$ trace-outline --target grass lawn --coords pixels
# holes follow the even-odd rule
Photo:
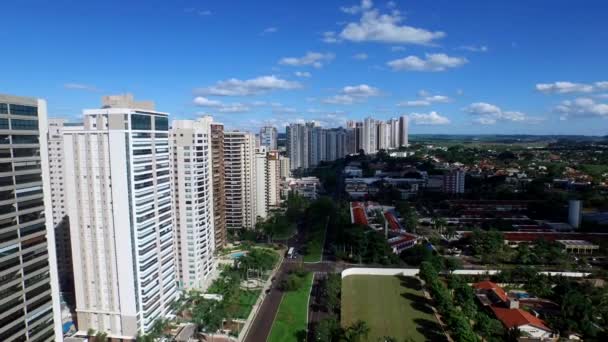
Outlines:
[[[402,341],[409,338],[415,341],[444,341],[445,337],[435,319],[429,302],[422,293],[419,281],[415,278],[399,276],[351,275],[342,280],[342,302],[341,306],[342,326],[347,327],[358,319],[366,322],[370,328],[370,332],[368,336],[368,341],[375,341],[384,336],[390,336]]]
[[[292,341],[296,342],[305,339],[308,320],[307,314],[309,296],[312,284],[313,273],[309,273],[304,276],[302,287],[296,291],[290,292],[286,292],[283,296],[280,306],[272,327],[271,332],[268,338],[268,342],[287,342]]]
[[[323,224],[318,226],[318,229],[310,232],[306,244],[306,248],[303,257],[303,262],[316,262],[321,261],[325,236],[326,226]]]
[[[246,291],[244,290],[240,290],[238,298],[238,303],[231,304],[229,307],[234,318],[239,318],[246,319],[251,311],[253,306],[257,300],[260,294],[261,290],[250,290]]]

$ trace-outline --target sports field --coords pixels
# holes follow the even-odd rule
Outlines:
[[[436,321],[430,304],[421,291],[419,282],[416,278],[399,276],[353,275],[343,278],[342,287],[342,302],[341,306],[342,326],[346,328],[355,321],[362,320],[366,322],[371,329],[367,341],[375,341],[385,336],[395,337],[397,341],[409,340],[420,341],[444,341],[445,337]]]

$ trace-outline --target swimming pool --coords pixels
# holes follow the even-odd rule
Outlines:
[[[232,259],[237,259],[247,254],[247,252],[243,251],[238,251],[240,252],[235,252],[230,254],[229,257]]]

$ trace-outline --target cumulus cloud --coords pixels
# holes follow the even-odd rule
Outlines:
[[[542,119],[538,118],[528,117],[525,113],[517,111],[506,111],[493,104],[482,102],[477,102],[471,104],[463,109],[464,111],[477,116],[473,121],[480,124],[489,125],[495,124],[499,121],[512,122],[528,122],[530,123],[542,121]]]
[[[234,78],[218,82],[212,86],[196,89],[194,93],[201,95],[224,96],[246,96],[262,94],[275,90],[290,90],[302,87],[300,83],[279,78],[273,75],[268,75],[246,80],[242,80]]]
[[[409,114],[409,120],[413,123],[419,125],[443,125],[448,124],[451,122],[448,117],[443,116],[433,110],[432,112],[426,113],[413,113]]]
[[[368,55],[365,53],[358,53],[354,55],[353,54],[353,59],[360,60],[364,60],[368,59]]]
[[[279,64],[293,66],[312,66],[316,68],[321,68],[325,64],[329,62],[335,58],[334,54],[330,53],[308,52],[304,56],[300,57],[288,57],[282,58],[279,62]]]
[[[312,76],[310,72],[307,72],[297,71],[293,73],[295,74],[294,75],[298,77],[304,78],[308,78]]]
[[[371,0],[362,0],[360,5],[354,5],[350,7],[343,7],[339,8],[345,13],[350,14],[356,14],[361,12],[372,8],[373,4]]]
[[[555,108],[556,111],[562,114],[562,117],[565,118],[570,115],[583,116],[597,116],[605,118],[608,118],[608,104],[599,103],[594,100],[590,98],[577,98],[573,100],[568,100],[562,101],[562,103]]]
[[[387,65],[395,71],[420,71],[433,72],[444,71],[451,68],[457,68],[469,62],[466,58],[456,57],[452,57],[442,53],[438,53],[434,54],[426,54],[425,59],[415,56],[410,56],[403,58],[394,60],[387,62]]]
[[[419,99],[406,101],[398,103],[397,106],[406,107],[429,106],[436,103],[447,103],[451,101],[450,97],[443,95],[432,95],[426,91],[422,90],[418,92]]]
[[[381,13],[376,9],[374,9],[371,1],[362,1],[360,5],[346,8],[342,7],[342,11],[352,14],[362,13],[359,21],[347,23],[338,36],[342,39],[354,42],[372,42],[406,44],[428,45],[432,44],[435,40],[445,37],[445,33],[440,31],[431,31],[406,25],[403,24],[403,19],[399,11],[394,9],[389,13]]]
[[[220,113],[242,113],[250,111],[250,106],[240,103],[223,103],[216,100],[212,100],[202,96],[196,96],[193,101],[194,105],[201,107],[210,108],[214,109]]]
[[[342,89],[339,94],[333,96],[322,100],[323,103],[330,104],[335,104],[348,105],[356,103],[362,102],[371,97],[379,96],[381,91],[377,88],[364,84],[360,85],[352,86],[347,86]]]
[[[64,84],[64,89],[77,90],[81,90],[93,92],[96,92],[101,91],[98,88],[92,85],[77,83],[68,83]]]
[[[536,90],[543,93],[548,94],[556,94],[579,93],[589,93],[594,91],[595,86],[592,84],[577,83],[566,81],[559,81],[551,83],[540,83],[535,86]],[[600,86],[604,82],[597,82]]]
[[[473,52],[486,52],[488,51],[488,47],[484,45],[479,46],[469,45],[464,45],[459,47],[458,46],[458,50],[461,50]]]

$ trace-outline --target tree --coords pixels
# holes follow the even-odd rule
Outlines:
[[[504,335],[504,329],[502,323],[494,318],[491,318],[484,312],[481,311],[477,313],[475,325],[474,327],[477,333],[487,341],[493,337],[498,337]]]
[[[100,332],[102,331],[95,333],[95,341],[98,342],[106,342],[107,340],[107,333],[105,332]]]
[[[329,342],[338,341],[342,333],[342,329],[339,323],[335,317],[330,317],[325,319],[321,320],[315,329],[315,337],[316,341]]]
[[[462,261],[459,259],[455,257],[447,257],[443,259],[444,261],[444,265],[445,269],[451,273],[452,272],[457,269],[462,267],[463,265]]]
[[[361,320],[357,320],[357,321],[350,325],[346,330],[346,337],[348,342],[354,342],[365,341],[370,331],[370,329],[366,322]]]
[[[474,229],[471,239],[471,246],[475,254],[481,256],[485,261],[493,263],[502,257],[502,253],[504,246],[504,237],[502,233],[496,230],[484,231],[478,229]]]
[[[433,226],[433,227],[437,232],[442,233],[447,225],[447,221],[443,218],[439,217],[440,218],[434,218],[432,222]]]

